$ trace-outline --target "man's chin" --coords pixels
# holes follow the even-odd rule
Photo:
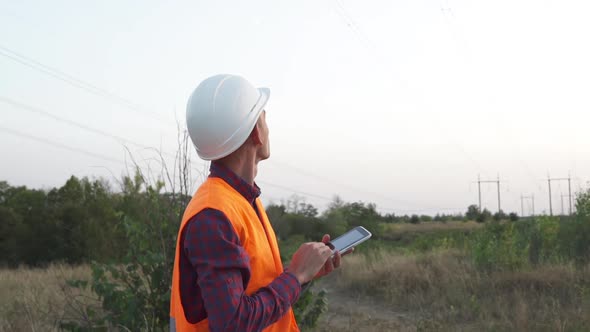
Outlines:
[[[269,159],[270,157],[270,152],[266,154],[261,154],[257,156],[257,162],[258,162]]]

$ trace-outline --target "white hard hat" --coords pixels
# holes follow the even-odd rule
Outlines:
[[[268,100],[270,93],[268,88],[256,88],[244,78],[234,75],[217,75],[205,79],[193,92],[188,100],[186,117],[188,131],[199,156],[205,160],[216,160],[225,157],[238,149],[248,138]]]

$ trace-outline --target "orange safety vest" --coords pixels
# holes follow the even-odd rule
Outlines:
[[[245,250],[250,258],[250,268],[251,276],[245,291],[245,295],[251,295],[261,288],[269,284],[282,273],[283,269],[276,237],[260,200],[256,199],[257,207],[262,219],[262,223],[256,212],[244,197],[223,180],[219,178],[212,177],[207,179],[201,186],[191,200],[184,213],[178,234],[172,282],[170,309],[170,331],[209,331],[208,318],[194,324],[187,322],[181,301],[180,294],[180,273],[179,269],[180,247],[180,240],[183,229],[189,220],[201,211],[207,208],[215,209],[224,213],[229,219]],[[266,328],[264,332],[294,332],[299,331],[292,309],[291,309],[277,321]]]

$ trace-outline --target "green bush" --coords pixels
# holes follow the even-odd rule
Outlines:
[[[428,215],[420,215],[420,217],[419,217],[421,222],[429,222],[433,221],[433,217]]]
[[[514,224],[504,224],[494,223],[489,224],[474,237],[471,246],[472,255],[475,265],[479,268],[487,270],[498,269],[507,269],[511,270],[519,268],[527,264],[526,245],[523,249],[522,243],[517,242],[517,236]]]
[[[468,220],[477,220],[480,215],[480,210],[478,206],[473,204],[471,205],[469,205],[467,211],[465,215],[465,219]]]
[[[589,222],[590,222],[590,189],[588,189],[584,192],[579,193],[577,198],[576,199],[576,215]]]
[[[576,209],[577,211],[573,219],[571,219],[562,223],[557,236],[560,246],[561,255],[578,263],[582,264],[590,262],[590,188],[586,192],[580,193],[576,201]]]
[[[138,172],[133,179],[128,177],[124,178],[120,217],[123,225],[128,243],[128,249],[121,261],[113,264],[92,263],[92,279],[89,285],[101,302],[104,315],[92,317],[81,326],[71,322],[63,322],[62,327],[75,330],[84,327],[108,326],[124,328],[133,331],[152,331],[165,329],[169,322],[169,309],[171,274],[173,266],[177,231],[181,214],[188,199],[179,195],[165,195],[161,193],[164,185],[161,181],[151,186]],[[87,288],[86,282],[76,281],[71,284]]]
[[[484,222],[488,221],[492,219],[492,215],[490,211],[489,210],[484,208],[484,210],[480,213],[477,216],[476,221],[481,223]]]
[[[316,327],[321,315],[327,311],[328,307],[327,292],[323,289],[316,293],[313,289],[309,289],[301,294],[300,297],[293,307],[296,320],[300,329],[305,330]]]
[[[558,261],[560,258],[558,249],[560,245],[557,237],[560,227],[559,219],[553,217],[541,216],[536,218],[514,224],[517,231],[516,236],[516,240],[520,248],[524,249],[528,259],[528,263],[533,265],[541,263],[545,263]]]
[[[512,270],[530,265],[558,262],[564,260],[587,261],[590,236],[590,228],[587,223],[578,221],[560,222],[558,218],[542,216],[517,223],[494,223],[486,225],[483,229],[477,232],[470,245],[472,256],[477,267],[485,269],[507,269]]]

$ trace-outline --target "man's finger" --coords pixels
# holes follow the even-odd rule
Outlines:
[[[334,266],[333,261],[332,259],[328,259],[324,265],[324,270],[325,274],[328,274],[334,270]]]
[[[330,240],[330,236],[329,234],[325,234],[324,236],[323,234],[322,241],[324,243],[328,243]]]
[[[334,255],[331,261],[332,261],[333,267],[335,269],[340,267],[341,261],[341,256],[340,252],[337,251]]]
[[[355,251],[353,250],[356,248],[353,247],[349,249],[342,253],[341,252],[341,256],[344,256],[349,254]]]

